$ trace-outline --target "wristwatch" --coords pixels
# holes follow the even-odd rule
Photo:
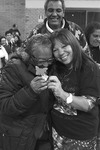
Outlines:
[[[70,92],[69,95],[66,99],[66,102],[67,104],[71,104],[73,100],[72,94]]]

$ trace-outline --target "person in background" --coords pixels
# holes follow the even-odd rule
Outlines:
[[[8,53],[8,56],[11,52],[11,49],[9,45],[8,46],[8,42],[5,36],[1,36],[0,39],[0,44],[5,48],[7,53]]]
[[[14,51],[14,38],[12,32],[9,30],[5,32],[5,36],[7,41],[7,45],[10,47],[12,54]]]
[[[8,59],[8,53],[7,53],[5,48],[1,45],[0,46],[0,75],[1,77],[2,69],[5,65]]]
[[[98,113],[99,114],[97,102],[98,102],[98,97],[100,96],[100,92],[98,87],[99,85],[98,81],[100,81],[100,74],[98,65],[89,57],[82,51],[80,46],[74,35],[67,29],[62,29],[59,31],[57,31],[51,35],[51,39],[53,44],[53,53],[55,61],[53,68],[52,75],[49,77],[48,82],[48,89],[51,89],[53,93],[55,98],[55,102],[53,106],[53,108],[51,112],[52,122],[52,134],[54,142],[54,150],[64,150],[62,149],[69,150],[96,150],[96,142],[98,129],[99,119]]]
[[[51,34],[53,32],[62,28],[66,28],[73,33],[73,36],[74,34],[76,38],[79,42],[81,46],[83,51],[85,51],[89,56],[90,54],[89,49],[87,48],[88,46],[86,40],[86,39],[82,30],[81,27],[73,22],[69,21],[65,19],[65,4],[64,0],[46,0],[44,5],[45,15],[46,17],[43,23],[36,25],[36,26],[30,33],[26,40],[26,43],[28,39],[33,35],[38,33],[42,33],[42,34],[46,33]]]
[[[10,48],[9,60],[12,56],[13,54],[14,56],[16,52],[19,48],[20,47],[21,47],[22,42],[19,36],[17,35],[13,35],[13,33],[9,30],[5,32],[5,36],[7,41],[7,45],[6,43],[5,47],[7,50],[7,52]]]
[[[99,66],[100,68],[100,23],[98,22],[93,22],[89,24],[88,24],[85,29],[85,33],[88,44],[90,49],[91,55],[94,60]],[[100,124],[99,126],[98,134],[97,143],[97,150],[100,150]]]
[[[50,67],[53,61],[52,50],[52,44],[48,36],[46,35],[44,35],[38,34],[34,36],[28,41],[26,49],[21,51],[18,53],[8,61],[4,69],[3,70],[3,76],[1,77],[0,88],[0,150],[6,150],[4,149],[13,150],[26,150],[24,149],[31,150],[52,150],[52,146],[50,138],[49,129],[49,127],[47,121],[49,110],[50,110],[52,105],[49,104],[49,92],[47,88],[47,76],[48,78],[47,73],[49,73]]]
[[[93,22],[89,24],[88,24],[85,29],[85,35],[89,46],[92,58],[98,63],[100,64],[100,23],[98,22]]]
[[[11,29],[9,29],[13,35],[14,37],[14,35],[18,35],[20,38],[21,34],[17,26],[17,24],[13,24]]]
[[[1,45],[5,45],[7,42],[7,41],[5,36],[1,36],[0,39],[0,43]]]
[[[14,45],[15,51],[22,46],[22,41],[18,35],[14,35]]]

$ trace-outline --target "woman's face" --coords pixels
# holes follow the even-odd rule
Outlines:
[[[90,36],[90,45],[95,47],[100,46],[100,29],[98,29],[94,31]]]
[[[6,44],[6,38],[2,38],[1,40],[1,44],[4,45]]]
[[[54,49],[53,48],[53,53],[56,59],[57,60],[61,62],[66,65],[72,62],[73,56],[73,52],[72,47],[68,44],[66,45],[59,41],[60,40],[55,40]]]

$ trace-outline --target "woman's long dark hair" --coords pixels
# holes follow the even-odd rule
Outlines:
[[[73,64],[73,67],[76,71],[76,69],[81,68],[82,64],[82,61],[90,60],[94,62],[94,61],[85,54],[82,49],[78,41],[74,35],[67,29],[62,29],[60,30],[55,32],[51,35],[51,39],[53,44],[53,48],[55,44],[55,39],[61,41],[63,44],[68,45],[68,44],[72,47],[73,53],[73,59],[71,63]]]

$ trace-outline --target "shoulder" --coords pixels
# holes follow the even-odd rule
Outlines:
[[[11,59],[6,63],[5,69],[8,69],[9,68],[11,69],[11,68],[14,69],[13,71],[15,70],[14,68],[15,68],[19,66],[20,67],[24,63],[20,59],[14,58]],[[17,70],[16,70],[17,71]]]
[[[85,36],[83,29],[77,24],[73,22],[69,21],[67,21],[69,25],[67,26],[69,26],[69,30],[73,33],[73,36],[74,34],[76,38],[79,42],[81,46],[83,51],[86,51],[84,52],[88,55],[90,55],[90,53],[87,42]]]
[[[77,24],[73,22],[69,21],[67,21],[69,25],[69,30],[74,34],[76,38],[80,41],[81,39],[84,35],[84,33],[81,27]]]
[[[19,71],[17,66],[21,66],[21,61],[14,58],[14,59],[9,60],[6,64],[5,66],[2,70],[2,79],[1,77],[2,84],[6,84],[11,85],[11,83],[15,83],[16,82],[17,84],[17,79],[19,79],[20,75],[19,76]]]
[[[97,72],[97,71],[99,68],[96,63],[91,61],[92,60],[88,60],[88,61],[82,64],[82,70],[81,71],[83,75],[81,76],[91,77],[92,76],[96,76]]]
[[[73,31],[74,30],[80,30],[82,33],[82,28],[77,24],[71,21],[67,21],[69,25],[69,29]]]
[[[14,58],[10,60],[9,60],[5,66],[2,71],[3,73],[3,77],[8,77],[6,79],[12,82],[15,82],[17,79],[19,83],[19,81],[23,82],[20,80],[23,80],[23,75],[26,75],[27,67],[27,66],[23,61],[19,59]]]
[[[69,29],[75,36],[80,43],[81,46],[84,47],[83,45],[86,45],[86,40],[84,36],[85,36],[83,31],[81,27],[77,24],[73,22],[69,21],[68,20],[69,28]],[[85,43],[84,44],[84,42],[85,42]]]
[[[41,32],[42,27],[43,29],[44,23],[45,22],[38,24],[34,27],[32,31],[33,32],[33,36],[34,35]]]
[[[37,24],[30,32],[27,38],[28,39],[29,39],[34,35],[39,34],[37,33],[41,33],[41,31],[44,27],[45,26],[44,21],[43,23]]]

